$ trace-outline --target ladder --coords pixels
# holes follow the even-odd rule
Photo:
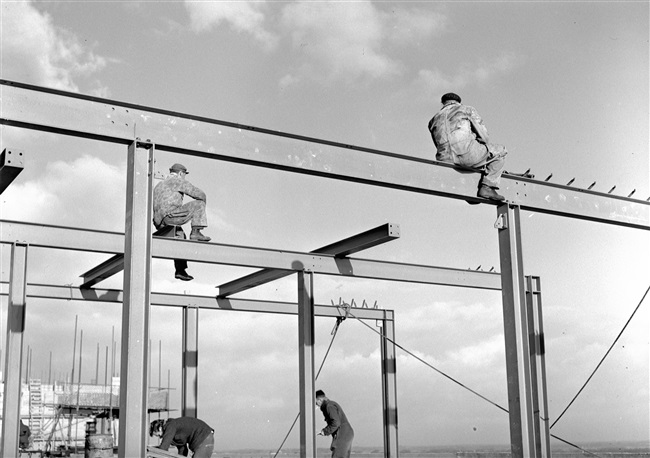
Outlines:
[[[39,441],[43,441],[43,428],[44,414],[41,379],[30,379],[29,384],[29,426],[31,434],[31,437],[34,442]]]

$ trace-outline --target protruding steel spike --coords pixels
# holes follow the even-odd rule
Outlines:
[[[566,186],[570,186],[575,180],[575,178],[572,178],[566,185]]]
[[[616,185],[612,187],[608,192],[610,194],[615,190],[616,186]]]
[[[588,188],[588,190],[590,190],[595,186],[596,182],[595,180]]]
[[[479,265],[475,270],[477,270],[478,271],[481,267],[483,265]]]
[[[492,272],[496,269],[494,268],[496,267],[492,266],[489,271],[490,272]]]
[[[544,181],[546,182],[550,180],[552,178],[553,174],[552,172]]]
[[[632,189],[634,190],[626,197],[630,198],[636,191],[636,189]]]

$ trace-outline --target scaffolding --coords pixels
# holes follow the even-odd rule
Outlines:
[[[149,311],[152,305],[184,308],[182,413],[196,416],[196,383],[198,368],[190,356],[197,351],[196,326],[200,309],[205,308],[298,315],[300,436],[301,457],[316,456],[314,406],[314,316],[341,316],[339,307],[314,304],[314,275],[327,275],[487,289],[502,290],[511,452],[514,457],[550,457],[539,278],[524,276],[520,212],[525,210],[644,230],[650,230],[650,202],[512,175],[504,175],[501,189],[508,201],[501,203],[486,201],[475,196],[480,174],[444,163],[148,107],[2,80],[2,124],[125,145],[128,151],[125,234],[2,220],[1,243],[12,245],[10,280],[8,286],[9,308],[4,417],[0,454],[17,450],[18,412],[14,399],[19,392],[26,297],[39,297],[123,303],[122,325],[120,407],[121,411],[119,457],[145,455]],[[151,230],[153,165],[157,150],[399,190],[495,206],[501,273],[464,270],[348,257],[368,245],[363,233],[341,242],[335,250],[319,249],[308,253],[154,237]],[[258,268],[263,271],[222,285],[217,298],[154,293],[150,288],[151,257]],[[84,287],[28,284],[26,256],[30,246],[105,253],[112,257],[84,275]],[[376,320],[381,324],[384,449],[386,457],[398,457],[396,370],[394,338],[394,314],[391,310],[359,309],[354,314],[361,319]],[[279,274],[296,274],[298,304],[234,299],[228,296],[272,280]],[[124,273],[124,290],[104,290],[94,286],[122,269]],[[395,238],[396,223],[373,229],[378,244]],[[2,166],[3,183],[9,184],[19,173],[22,163]],[[3,144],[7,157],[16,152]]]

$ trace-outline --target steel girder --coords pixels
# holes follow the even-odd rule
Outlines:
[[[118,143],[129,144],[135,136],[156,143],[156,149],[293,172],[484,203],[497,204],[475,197],[480,174],[435,161],[248,126],[170,111],[8,81],[0,80],[2,87],[2,124]],[[504,175],[501,190],[509,202],[526,210],[650,230],[650,202],[549,183],[537,180]]]
[[[169,259],[183,258],[190,261],[239,266],[283,270],[287,272],[308,271],[318,274],[364,278],[497,290],[501,289],[501,279],[498,273],[383,261],[352,258],[338,258],[333,255],[326,255],[212,243],[153,237],[151,253],[153,257]],[[37,247],[117,254],[124,250],[124,234],[113,232],[86,230],[56,226],[0,220],[3,229],[0,235],[0,243],[12,243],[17,240],[29,242],[30,246]]]
[[[0,155],[0,193],[1,195],[4,191],[23,170],[24,168],[24,155],[22,151],[17,151],[5,148]]]

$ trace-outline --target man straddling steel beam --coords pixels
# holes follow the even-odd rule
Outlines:
[[[442,108],[429,122],[428,127],[437,150],[436,159],[443,162],[449,162],[462,166],[480,169],[482,176],[477,195],[483,198],[498,201],[502,201],[506,199],[497,192],[507,153],[506,146],[490,143],[487,131],[479,114],[473,107],[461,104],[461,97],[454,93],[447,93],[441,97]]]
[[[153,192],[153,209],[154,213],[153,222],[158,231],[169,229],[165,234],[169,237],[187,239],[181,226],[191,221],[192,229],[190,235],[190,240],[209,242],[211,238],[202,234],[201,229],[207,227],[206,206],[206,193],[184,178],[189,173],[184,165],[176,163],[170,169],[170,175],[163,181],[157,184]],[[175,278],[184,281],[189,281],[194,278],[186,272],[187,266],[187,260],[175,259]],[[196,200],[183,204],[183,195],[187,195]]]

